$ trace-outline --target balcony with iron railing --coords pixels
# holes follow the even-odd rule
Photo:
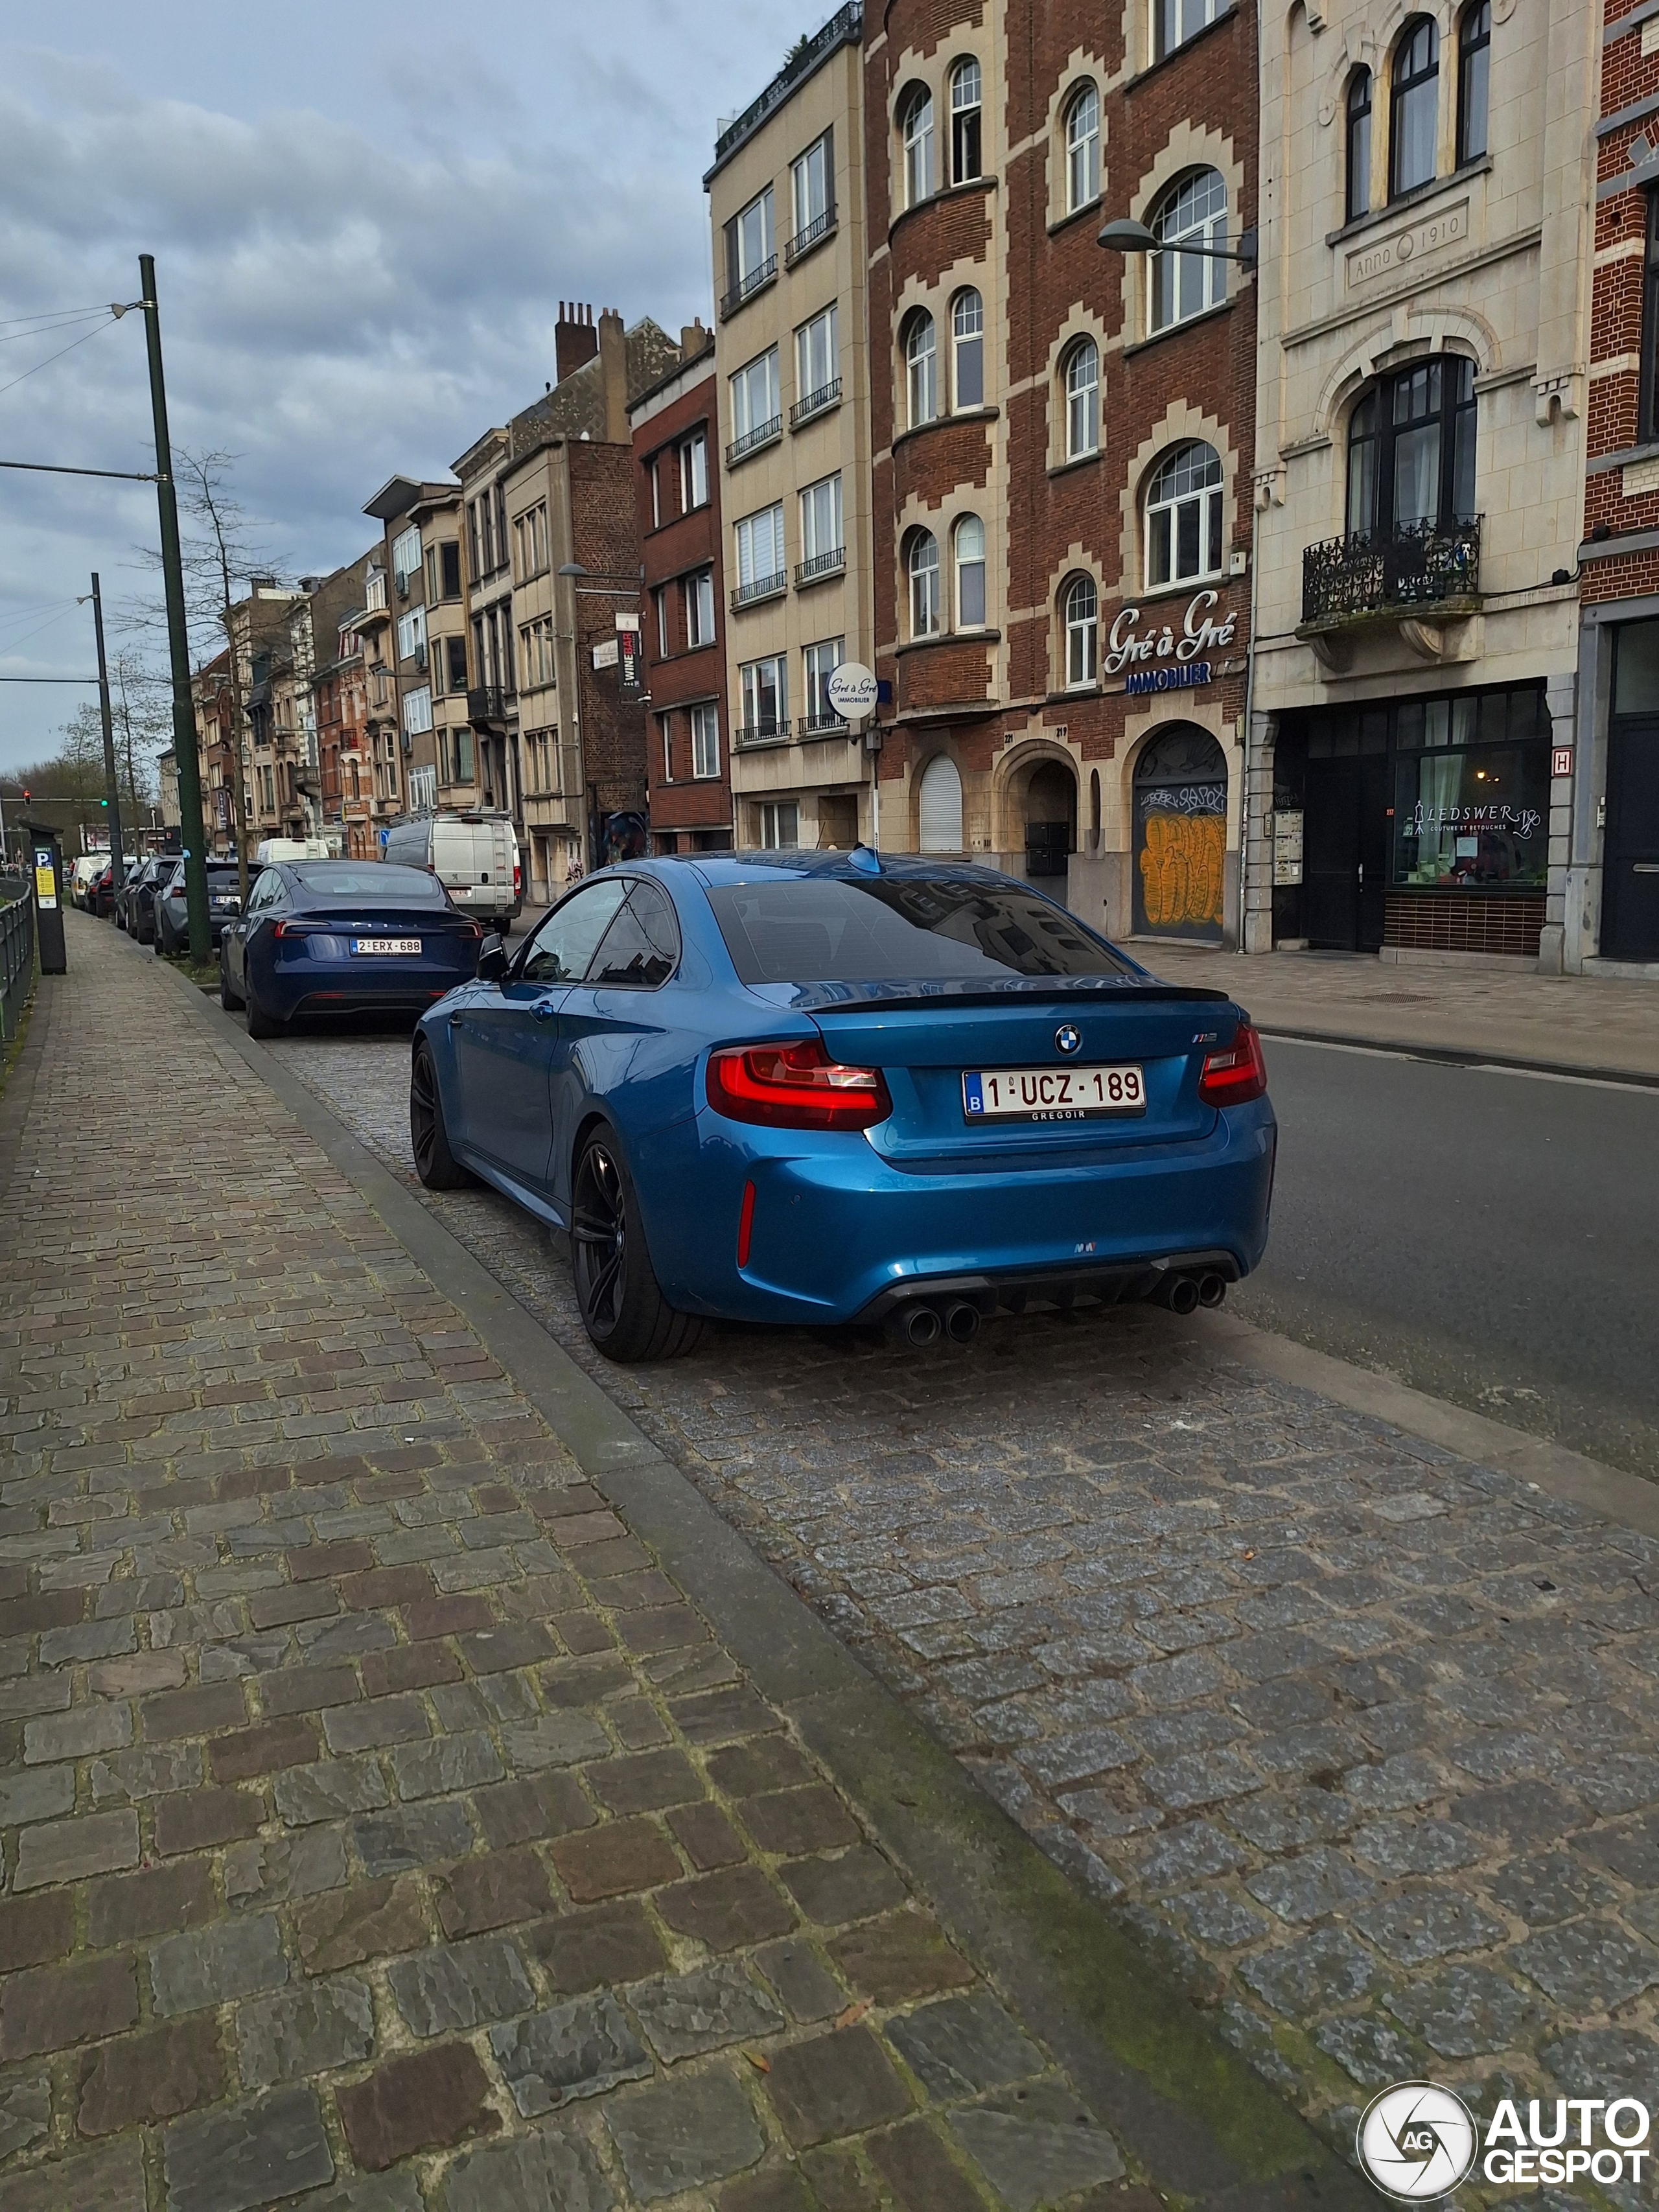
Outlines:
[[[806,558],[795,565],[794,580],[798,589],[844,573],[846,566],[846,549],[844,545],[832,548]]]
[[[776,276],[778,270],[778,257],[775,252],[740,276],[737,283],[726,292],[720,302],[721,320],[726,319],[769,284]]]
[[[793,404],[790,410],[791,431],[795,430],[837,405],[842,395],[842,379],[836,377]]]
[[[804,38],[790,54],[788,60],[754,101],[720,132],[714,151],[716,168],[773,112],[788,99],[793,89],[838,45],[858,39],[861,33],[861,9],[859,0],[849,0],[811,37]]]
[[[726,449],[726,463],[731,466],[781,438],[783,425],[783,416],[780,413],[752,428],[728,444]]]
[[[506,722],[509,696],[501,685],[487,685],[468,689],[466,696],[468,721],[474,724],[495,724]]]
[[[798,726],[798,734],[801,739],[845,737],[852,735],[848,721],[833,711],[826,711],[801,718]]]
[[[770,575],[754,578],[736,586],[732,592],[730,605],[733,612],[784,594],[788,587],[788,572],[781,570]]]
[[[1338,624],[1371,617],[1461,608],[1473,612],[1480,599],[1480,516],[1448,525],[1428,523],[1404,527],[1387,535],[1355,533],[1306,546],[1303,561],[1303,628]]]
[[[785,265],[790,268],[834,234],[838,220],[836,207],[832,204],[803,226],[786,243],[784,250]]]
[[[788,743],[790,731],[789,719],[763,716],[756,722],[741,725],[734,732],[734,743],[737,750],[744,751]]]

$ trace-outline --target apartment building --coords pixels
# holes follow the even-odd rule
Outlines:
[[[471,738],[465,706],[467,677],[460,542],[461,492],[457,483],[425,483],[395,475],[367,502],[362,511],[383,524],[381,564],[391,580],[390,658],[407,811],[431,811],[439,806],[468,807],[477,803]],[[458,729],[465,737],[463,745],[454,742]]]
[[[840,661],[872,659],[872,563],[861,9],[849,3],[798,47],[752,104],[720,134],[705,183],[710,203],[718,314],[715,359],[721,422],[719,503],[726,549],[726,687],[730,712],[730,771],[738,842],[744,847],[843,846],[876,836],[866,750],[829,704],[826,683]]]
[[[729,710],[725,681],[726,611],[719,459],[720,415],[714,337],[698,323],[683,331],[678,362],[630,407],[637,523],[643,555],[642,663],[650,708],[647,768],[652,849],[656,852],[725,850],[732,847]]]
[[[1297,942],[1406,959],[1475,957],[1562,965],[1569,937],[1569,846],[1588,860],[1589,791],[1573,769],[1587,409],[1605,409],[1611,467],[1592,479],[1592,511],[1624,486],[1621,441],[1639,442],[1634,380],[1586,376],[1600,12],[1586,0],[1439,0],[1417,8],[1330,0],[1281,15],[1263,35],[1256,609],[1246,939],[1251,949]],[[1640,278],[1647,207],[1607,187],[1622,154],[1652,160],[1632,125],[1604,129],[1600,234],[1613,250],[1597,284],[1607,297]],[[1589,546],[1582,586],[1616,571]],[[1571,933],[1582,951],[1587,880],[1580,878]]]
[[[1577,729],[1551,790],[1561,793],[1565,847],[1559,963],[1565,971],[1659,976],[1659,11],[1629,0],[1607,0],[1594,27],[1601,40],[1594,207],[1595,244],[1589,343],[1584,540],[1577,549],[1580,601]]]
[[[892,690],[879,761],[883,842],[985,858],[1047,886],[1114,934],[1220,942],[1237,933],[1254,436],[1256,23],[1252,1],[1163,0],[1121,10],[1083,11],[1014,0],[942,10],[934,0],[894,0],[867,41],[865,106],[871,233],[872,439],[879,543],[875,572],[877,669]],[[1097,240],[1109,219],[1152,250],[1107,251]]]

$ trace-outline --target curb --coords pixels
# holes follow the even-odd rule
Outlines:
[[[1532,1075],[1584,1081],[1645,1091],[1659,1091],[1659,1073],[1527,1057],[1498,1052],[1451,1048],[1382,1037],[1277,1025],[1263,1020],[1255,1024],[1262,1036],[1283,1041],[1377,1053],[1443,1065],[1480,1069],[1503,1070]]]

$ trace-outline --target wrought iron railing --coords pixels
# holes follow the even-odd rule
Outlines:
[[[789,739],[790,723],[787,718],[763,717],[757,722],[739,726],[734,735],[738,750],[745,750],[785,743]]]
[[[1303,622],[1310,624],[1367,614],[1472,599],[1479,593],[1481,517],[1445,526],[1436,525],[1413,526],[1385,536],[1356,533],[1310,545],[1304,551]]]
[[[787,591],[788,584],[787,570],[781,570],[769,576],[757,577],[738,585],[731,594],[731,605],[734,611],[759,601],[777,596]]]
[[[842,717],[830,709],[823,713],[802,718],[798,727],[802,738],[850,734],[849,726]]]
[[[774,252],[747,272],[723,296],[720,307],[722,319],[726,319],[775,277],[778,266],[777,255]]]
[[[846,548],[842,546],[830,549],[796,563],[794,579],[798,587],[840,574],[846,568]]]
[[[473,723],[505,721],[507,696],[499,684],[470,688],[466,696],[468,720]]]
[[[714,160],[717,165],[787,98],[793,88],[836,45],[858,35],[861,28],[861,9],[858,0],[849,0],[816,33],[801,40],[781,69],[753,102],[720,132],[715,143]]]
[[[796,262],[833,232],[837,223],[837,210],[833,204],[817,216],[812,218],[786,242],[784,252],[786,265],[793,267]]]
[[[829,410],[840,400],[842,391],[842,379],[836,377],[793,404],[790,412],[791,429],[798,428],[817,415]]]
[[[18,1034],[22,1012],[32,988],[34,971],[34,912],[33,887],[26,878],[0,877],[0,1042],[10,1042]]]
[[[782,416],[780,413],[752,428],[728,444],[725,452],[728,465],[732,465],[744,457],[780,438],[782,434]]]

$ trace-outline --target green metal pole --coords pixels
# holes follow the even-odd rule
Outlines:
[[[100,700],[110,828],[112,894],[120,890],[125,872],[113,735],[113,726],[106,653],[99,573],[93,572],[91,580],[99,676]]]
[[[173,726],[185,864],[190,946],[192,962],[204,966],[211,953],[199,758],[192,700],[176,492],[173,476],[153,256],[140,256],[142,302],[145,314],[155,434],[161,538],[173,690]]]

